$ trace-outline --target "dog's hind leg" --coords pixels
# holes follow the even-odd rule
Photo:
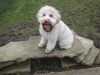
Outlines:
[[[59,45],[61,50],[66,49],[68,49],[72,47],[72,43],[68,42],[70,43],[62,42],[60,42]]]

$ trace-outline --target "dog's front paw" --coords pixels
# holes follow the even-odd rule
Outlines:
[[[43,44],[39,44],[38,46],[39,48],[43,48],[45,46]]]
[[[51,53],[51,50],[46,49],[45,52],[46,53],[48,54]]]

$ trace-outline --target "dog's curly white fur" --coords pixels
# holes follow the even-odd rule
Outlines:
[[[49,6],[45,5],[47,6],[42,7],[37,14],[37,18],[39,23],[40,23],[40,26],[39,31],[41,35],[41,40],[39,44],[39,47],[43,47],[46,46],[46,50],[45,51],[46,53],[50,53],[55,47],[56,43],[58,42],[61,49],[68,49],[72,47],[73,39],[73,35],[71,31],[67,25],[62,21],[61,22],[61,17],[59,13],[54,7]]]

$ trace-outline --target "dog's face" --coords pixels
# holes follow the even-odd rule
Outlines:
[[[54,8],[50,6],[45,6],[43,7],[39,10],[39,11],[37,15],[38,21],[43,27],[46,32],[47,32],[51,31],[54,26],[58,23],[59,23],[61,17],[60,16],[59,12]]]

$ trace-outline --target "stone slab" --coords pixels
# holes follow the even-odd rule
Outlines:
[[[25,72],[29,73],[30,71],[30,60],[28,60],[21,63],[17,64],[16,64],[9,66],[8,66],[4,68],[0,69],[0,75],[3,74],[8,74],[21,73]]]
[[[93,64],[99,52],[99,49],[98,49],[94,47],[93,46],[89,52],[89,54],[85,57],[81,63],[88,66],[94,65]]]
[[[10,66],[11,65],[15,63],[11,61],[9,62],[4,62],[0,63],[0,69],[4,67]]]
[[[100,67],[96,67],[94,68],[85,69],[77,70],[70,71],[58,72],[53,73],[41,74],[33,74],[36,75],[100,75]]]
[[[66,57],[65,58],[61,58],[61,64],[63,68],[68,67],[74,66],[79,64],[74,60],[70,58]]]
[[[84,47],[85,49],[83,53],[81,55],[77,56],[74,58],[72,58],[78,62],[81,62],[89,52],[90,48],[94,47],[93,46],[93,41],[80,36],[76,35],[75,34],[75,38],[79,39]]]
[[[94,64],[100,64],[100,50],[99,48],[99,52],[95,60]]]
[[[80,41],[77,39],[75,39],[73,45],[70,49],[66,50],[60,50],[57,48],[56,48],[51,52],[53,53],[47,54],[45,52],[45,48],[38,48],[38,44],[40,40],[40,36],[32,36],[36,39],[26,41],[16,42],[11,42],[4,46],[0,47],[0,62],[14,61],[21,62],[27,60],[25,59],[33,58],[37,58],[52,57],[57,57],[62,58],[66,56],[71,57],[71,58],[80,54],[84,51],[84,48]]]

